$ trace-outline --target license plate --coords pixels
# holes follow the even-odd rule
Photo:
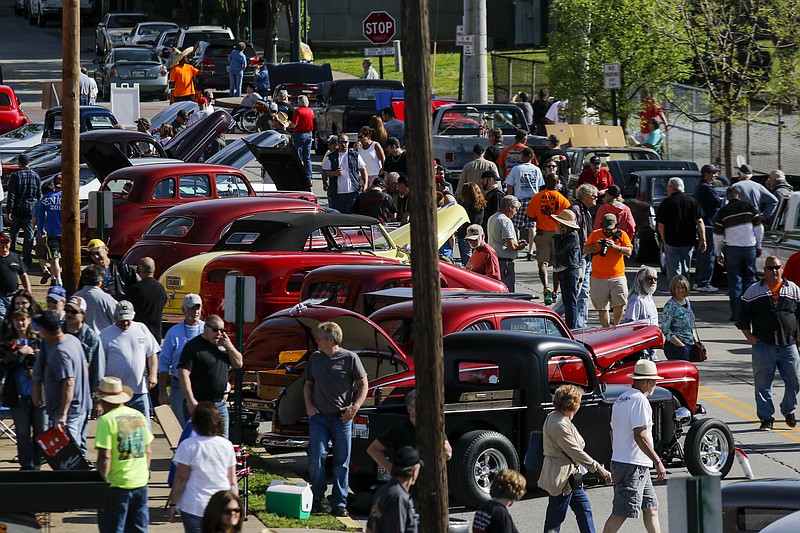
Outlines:
[[[80,224],[85,224],[86,222],[86,212],[82,211],[80,213]]]
[[[131,77],[138,78],[143,78],[147,75],[145,70],[132,70],[131,73]]]
[[[179,290],[181,287],[181,278],[178,276],[167,276],[166,281],[166,285],[167,289],[175,290]]]
[[[353,418],[352,433],[352,438],[369,439],[369,431],[368,426],[369,424],[367,416],[357,416]]]

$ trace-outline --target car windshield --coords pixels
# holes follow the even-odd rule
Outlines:
[[[333,231],[332,236],[340,245],[346,249],[366,249],[376,251],[387,251],[393,249],[380,226],[376,225],[370,226],[361,226],[328,228]]]
[[[3,138],[12,138],[16,140],[22,140],[35,135],[42,132],[43,128],[43,124],[39,123],[31,123],[22,126],[14,130],[3,135]]]
[[[60,155],[61,148],[60,143],[45,143],[34,147],[25,151],[24,154],[29,157],[31,164],[36,164],[40,162],[49,160],[56,156]],[[18,164],[18,156],[17,156],[8,160],[8,164]]]
[[[149,237],[167,237],[180,238],[186,236],[194,223],[194,219],[187,217],[166,217],[155,220],[146,231],[145,235]]]
[[[118,178],[116,179],[110,180],[101,187],[101,190],[113,192],[113,198],[120,198],[127,199],[133,187],[134,181],[129,178]]]
[[[149,25],[144,25],[139,28],[139,35],[155,35],[174,27],[173,25],[169,24],[158,25],[154,25],[148,24]]]
[[[144,62],[149,62],[160,63],[160,60],[155,52],[148,50],[119,50],[115,52],[113,63]]]
[[[444,111],[438,127],[437,133],[441,135],[478,135],[482,129],[500,128],[504,135],[513,135],[520,129],[524,129],[524,117],[519,109],[496,109],[486,108],[481,110],[471,107]]]
[[[189,32],[185,34],[182,46],[184,49],[190,46],[195,46],[200,41],[208,41],[214,39],[225,38],[229,38],[232,36],[226,31],[221,30],[217,31]]]
[[[138,24],[138,23],[147,21],[147,15],[110,15],[106,28],[110,29],[125,28],[131,28]]]
[[[163,37],[160,37],[162,46],[173,46],[178,32],[177,30],[171,30],[164,33]]]
[[[653,179],[652,186],[652,200],[662,200],[668,196],[667,187],[669,181],[672,177],[659,177]],[[682,177],[685,189],[684,192],[687,196],[694,196],[695,190],[700,182],[700,177]]]

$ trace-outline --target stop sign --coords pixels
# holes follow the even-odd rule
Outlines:
[[[387,43],[394,38],[396,31],[396,26],[394,18],[385,11],[376,11],[369,14],[363,21],[363,36],[372,43],[378,45]]]

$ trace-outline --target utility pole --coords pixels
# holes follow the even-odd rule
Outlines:
[[[293,0],[292,4],[293,18],[291,32],[291,52],[290,57],[292,62],[299,62],[301,59],[301,25],[300,21],[301,11],[301,0]]]
[[[415,207],[411,215],[411,263],[415,302],[414,309],[414,322],[427,325],[415,331],[415,359],[417,394],[417,444],[424,463],[418,485],[418,499],[420,506],[420,531],[427,533],[446,533],[449,527],[447,477],[443,443],[445,438],[444,427],[443,358],[438,249],[436,235],[435,181],[432,174],[434,160],[432,134],[429,12],[428,0],[404,0],[402,4],[403,52],[405,91],[406,142],[410,156],[408,160],[408,174],[415,197]]]
[[[79,59],[80,33],[80,21],[79,0],[64,0],[63,5],[62,30],[63,41],[62,46],[62,92],[61,96],[62,116],[62,249],[63,284],[69,295],[77,290],[81,264],[79,218],[79,81],[80,68]]]
[[[472,36],[472,55],[466,55],[467,46],[464,47],[464,98],[466,103],[488,104],[487,42],[487,29],[486,0],[464,0],[464,36]]]

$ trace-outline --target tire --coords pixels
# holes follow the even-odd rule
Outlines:
[[[685,440],[684,453],[687,468],[691,474],[696,476],[705,475],[714,475],[724,477],[730,472],[734,459],[734,441],[731,431],[725,423],[713,418],[697,420],[689,429]]]
[[[504,469],[519,470],[519,458],[511,442],[503,435],[494,431],[476,430],[467,433],[458,440],[454,448],[453,457],[448,466],[449,485],[454,498],[463,505],[473,508],[477,508],[490,499],[489,489],[494,473]]]
[[[256,130],[256,123],[258,119],[258,114],[255,110],[251,110],[240,113],[237,119],[237,127],[244,132],[249,133],[254,133]]]

